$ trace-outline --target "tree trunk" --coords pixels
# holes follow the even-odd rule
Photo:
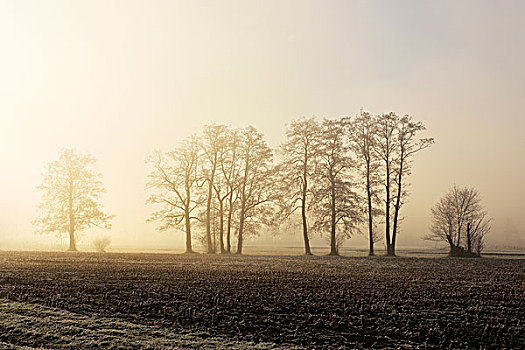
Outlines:
[[[391,245],[391,251],[389,256],[396,256],[396,241],[394,240],[392,240]]]
[[[216,253],[217,249],[217,227],[216,218],[214,215],[213,221],[212,238],[213,236],[212,245],[213,249],[213,253]]]
[[[224,197],[223,200],[219,200],[219,214],[220,216],[219,239],[220,253],[223,254],[225,253],[224,240],[224,214],[223,203]]]
[[[77,251],[75,236],[75,234],[74,229],[71,229],[70,227],[69,233],[70,243],[68,251]]]
[[[186,210],[185,215],[186,236],[186,253],[193,253],[192,247],[191,232],[190,217],[189,212],[190,211]]]
[[[211,174],[209,181],[208,194],[207,200],[206,215],[206,233],[207,249],[207,253],[210,254],[216,253],[215,252],[214,248],[213,250],[211,235],[211,207],[213,191],[213,187],[215,168],[215,164],[212,169]]]
[[[240,193],[241,204],[239,220],[238,241],[238,245],[236,254],[241,255],[242,253],[243,240],[244,222],[245,224],[246,206],[247,202],[246,187],[248,179],[248,176],[250,172],[250,168],[249,153],[247,153],[246,156],[244,172],[243,183]]]
[[[392,255],[392,250],[390,236],[390,174],[389,172],[390,168],[388,163],[387,162],[386,169],[386,183],[385,190],[386,194],[385,227],[386,238],[387,250],[387,255]]]
[[[307,222],[305,206],[304,202],[303,201],[302,210],[302,219],[303,231],[303,235],[305,247],[305,255],[312,255],[309,239],[308,234]]]
[[[331,244],[330,249],[330,255],[338,255],[338,253],[336,241],[336,204],[335,189],[335,185],[334,181],[332,181],[331,190],[331,231],[330,240]]]
[[[231,231],[232,225],[233,205],[233,191],[231,195],[230,194],[229,205],[228,219],[227,226],[226,247],[226,253],[230,254],[231,252]]]
[[[401,160],[398,177],[398,185],[396,203],[394,207],[394,212],[393,229],[391,247],[391,256],[395,256],[395,249],[398,227],[398,221],[401,202],[402,188],[403,161]],[[403,157],[403,154],[400,156]]]
[[[69,233],[70,243],[68,251],[77,251],[75,236],[75,218],[73,210],[73,180],[71,175],[70,174],[69,185],[69,196],[68,203],[69,225]]]
[[[371,185],[370,182],[370,162],[371,161],[367,160],[367,182],[366,186],[367,190],[368,207],[368,211],[369,245],[369,256],[374,256],[374,247],[373,226],[372,203]]]
[[[460,221],[458,221],[458,228],[457,241],[456,246],[459,247],[461,242],[461,232],[462,222]]]
[[[187,175],[185,181],[186,201],[184,207],[185,220],[186,234],[186,253],[193,253],[192,247],[191,232],[190,212],[191,198],[191,189],[189,183],[189,179]]]
[[[467,249],[468,253],[472,253],[472,246],[471,231],[471,223],[467,223]]]
[[[450,249],[450,253],[451,255],[455,247],[453,240],[451,236],[452,235],[446,235],[447,240],[449,244]]]
[[[306,155],[305,158],[303,177],[302,202],[301,208],[302,220],[303,230],[303,234],[305,249],[305,255],[312,255],[308,234],[308,230],[306,212],[306,205],[307,187],[307,183],[306,160]]]
[[[238,243],[237,250],[236,254],[240,255],[242,254],[243,242],[243,234],[244,224],[244,220],[243,216],[241,216],[239,224],[238,239]],[[241,212],[242,214],[242,209]]]
[[[238,238],[238,245],[236,254],[242,255],[243,239],[243,234],[245,218],[245,201],[243,200],[241,204],[240,217],[239,225]]]

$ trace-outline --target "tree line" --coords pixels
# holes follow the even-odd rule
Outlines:
[[[406,178],[410,175],[414,154],[434,144],[433,138],[418,137],[426,126],[408,115],[399,116],[394,112],[376,115],[361,110],[357,116],[334,119],[300,118],[286,125],[286,140],[275,149],[269,147],[262,133],[252,126],[238,129],[222,125],[207,125],[198,133],[186,137],[176,148],[167,151],[155,150],[145,159],[149,172],[146,186],[150,194],[147,203],[156,209],[146,221],[158,223],[158,230],[180,229],[186,234],[186,253],[192,253],[194,239],[199,238],[208,253],[242,253],[245,239],[264,230],[276,230],[286,222],[300,222],[305,254],[311,255],[310,236],[315,233],[330,237],[330,255],[338,255],[342,242],[366,227],[369,244],[369,255],[375,255],[374,243],[384,237],[388,256],[394,256],[402,217],[400,213],[409,195]],[[109,228],[112,216],[105,213],[98,201],[103,189],[100,175],[88,168],[95,161],[91,156],[81,155],[72,150],[64,150],[58,160],[49,165],[40,189],[44,192],[40,217],[34,221],[38,232],[68,232],[70,239],[70,250],[76,250],[75,236],[77,232],[93,225]],[[459,247],[459,237],[452,241]]]

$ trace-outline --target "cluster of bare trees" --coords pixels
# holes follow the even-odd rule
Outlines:
[[[186,233],[186,252],[193,252],[192,243],[192,230],[195,224],[205,225],[204,243],[208,253],[220,252],[229,254],[232,250],[232,235],[237,237],[237,253],[242,254],[243,240],[246,235],[256,233],[261,224],[271,224],[273,204],[278,194],[278,183],[275,178],[276,169],[273,165],[273,155],[261,133],[251,126],[240,130],[232,129],[222,125],[205,126],[201,134],[191,136],[183,141],[175,150],[168,152],[155,151],[147,160],[151,170],[147,187],[154,191],[147,202],[160,205],[160,209],[153,213],[149,220],[161,222],[160,231],[172,228],[183,228]]]
[[[275,159],[262,134],[253,127],[234,129],[221,125],[206,126],[200,134],[188,137],[175,150],[167,152],[156,151],[146,160],[151,168],[148,186],[153,192],[148,202],[160,206],[149,220],[162,222],[158,229],[181,228],[186,231],[186,252],[192,252],[192,228],[200,225],[205,233],[203,240],[208,253],[232,253],[232,237],[237,237],[237,253],[241,254],[245,237],[257,233],[262,225],[277,224],[300,217],[306,254],[311,254],[310,231],[324,233],[330,237],[330,254],[336,255],[342,242],[356,232],[366,222],[370,244],[370,255],[374,255],[374,243],[379,239],[378,224],[384,224],[387,254],[394,255],[397,236],[399,232],[400,211],[407,198],[406,178],[410,173],[413,154],[433,144],[433,138],[418,138],[417,134],[426,128],[407,115],[399,116],[394,113],[374,115],[363,111],[354,118],[328,119],[299,119],[289,124],[286,131],[286,140],[279,148]]]
[[[259,233],[262,227],[276,226],[288,221],[301,221],[305,254],[311,255],[310,234],[315,231],[330,238],[330,254],[337,255],[343,242],[366,225],[370,244],[369,255],[374,255],[374,243],[382,238],[378,226],[383,225],[388,255],[394,255],[401,218],[400,211],[407,198],[406,178],[410,173],[414,153],[433,145],[433,138],[419,138],[418,134],[426,128],[408,115],[399,116],[394,113],[375,115],[362,111],[357,116],[337,119],[297,119],[287,126],[286,139],[274,153],[258,130],[251,126],[239,130],[222,125],[206,125],[199,134],[192,135],[183,140],[176,149],[165,152],[156,149],[146,160],[150,170],[147,186],[152,193],[147,202],[157,206],[149,221],[160,222],[159,230],[178,228],[186,232],[186,252],[193,252],[194,231],[199,234],[208,253],[232,253],[232,241],[236,238],[236,253],[242,254],[245,237]],[[63,150],[58,160],[49,164],[40,189],[43,193],[40,217],[33,221],[39,232],[68,233],[70,240],[70,250],[76,250],[76,233],[93,225],[109,229],[112,216],[105,213],[98,200],[104,191],[100,175],[89,168],[96,160],[73,150]],[[444,236],[436,222],[435,237],[445,237],[452,247],[458,247],[465,240],[469,252],[482,246],[482,237],[488,226],[476,192],[454,188],[435,213],[457,221]],[[458,207],[458,200],[466,207]],[[465,226],[468,233],[462,235]]]
[[[435,205],[431,210],[432,214],[432,224],[430,228],[431,233],[425,238],[429,240],[448,242],[450,249],[449,256],[471,256],[475,255],[479,256],[483,249],[486,235],[490,231],[492,219],[488,217],[487,213],[482,206],[480,192],[476,189],[469,187],[459,187],[454,185]]]
[[[302,119],[294,121],[288,126],[287,139],[281,148],[282,160],[280,173],[288,193],[284,197],[289,200],[285,206],[287,215],[300,210],[302,220],[306,254],[311,254],[309,243],[309,227],[314,231],[329,232],[330,240],[330,254],[336,255],[343,241],[359,230],[360,225],[366,221],[369,243],[369,254],[374,256],[374,244],[381,236],[378,230],[378,224],[384,224],[387,250],[387,255],[395,255],[395,246],[399,227],[401,206],[406,202],[407,193],[405,179],[410,174],[413,154],[430,146],[434,142],[432,138],[418,138],[417,134],[425,129],[424,124],[414,121],[409,115],[399,116],[394,113],[375,115],[362,111],[355,118],[343,118],[336,120],[326,119],[319,121],[312,119]]]

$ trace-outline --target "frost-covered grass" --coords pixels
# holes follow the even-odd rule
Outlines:
[[[181,348],[202,349],[269,349],[277,347],[270,343],[253,344],[249,342],[231,341],[227,339],[218,337],[211,337],[205,333],[180,333],[161,327],[137,324],[112,318],[91,316],[86,316],[62,310],[29,303],[16,302],[0,299],[0,340],[0,349],[146,349],[177,349]]]

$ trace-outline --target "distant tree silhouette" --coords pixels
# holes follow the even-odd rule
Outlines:
[[[450,248],[449,255],[454,256],[467,256],[480,255],[483,248],[486,235],[491,229],[490,224],[492,220],[488,216],[481,203],[481,196],[479,191],[470,187],[459,187],[454,185],[435,205],[431,210],[432,214],[432,224],[430,228],[431,233],[424,239],[436,241],[444,241],[448,243]]]
[[[219,222],[218,226],[219,234],[219,245],[220,253],[224,254],[228,252],[226,248],[224,240],[225,238],[225,219],[227,224],[228,222],[225,216],[228,209],[228,199],[230,195],[230,189],[228,186],[225,176],[221,170],[221,166],[223,163],[227,152],[229,151],[227,147],[222,147],[220,152],[218,156],[219,167],[217,175],[215,180],[213,184],[213,189],[216,202],[216,209]]]
[[[75,149],[65,149],[60,154],[58,159],[48,164],[43,177],[43,182],[38,188],[42,193],[42,202],[39,207],[40,213],[39,217],[33,221],[38,233],[46,233],[69,234],[69,251],[77,251],[76,241],[78,233],[92,226],[107,228],[111,227],[110,221],[112,216],[105,213],[99,201],[105,190],[103,186],[101,174],[94,172],[90,167],[97,161],[91,155],[78,153]]]
[[[192,222],[198,218],[194,212],[203,202],[197,194],[200,176],[198,169],[199,142],[196,135],[184,140],[178,148],[173,151],[163,153],[157,150],[145,160],[152,168],[148,178],[147,188],[157,191],[148,198],[147,203],[161,205],[161,209],[153,213],[147,221],[160,221],[161,225],[157,228],[162,231],[172,228],[184,228],[186,233],[186,253],[192,253]]]
[[[208,190],[206,200],[206,215],[205,219],[206,231],[206,244],[208,253],[215,253],[212,243],[211,228],[211,217],[212,203],[216,197],[216,192],[219,186],[216,178],[219,172],[220,162],[220,158],[223,153],[226,146],[226,136],[227,127],[222,125],[209,125],[204,127],[201,135],[202,139],[201,146],[203,151],[202,170],[203,177],[208,186]],[[220,243],[221,251],[224,252],[223,231],[223,222],[221,221]],[[221,207],[221,220],[223,220],[223,211]],[[218,202],[223,206],[223,201],[221,200]],[[219,196],[220,200],[223,198]]]
[[[381,237],[377,234],[376,226],[374,222],[374,218],[384,213],[377,205],[381,202],[379,197],[381,181],[379,172],[380,170],[380,159],[375,151],[377,139],[377,118],[365,111],[361,110],[360,114],[353,120],[348,120],[352,140],[351,147],[356,156],[358,172],[364,179],[364,186],[367,203],[366,211],[368,219],[367,226],[368,224],[369,256],[375,255],[374,248],[374,243],[380,240]]]
[[[239,221],[237,254],[242,254],[244,235],[250,231],[254,233],[260,223],[268,223],[271,218],[272,202],[277,194],[275,187],[275,173],[272,167],[272,152],[264,140],[263,135],[253,127],[251,125],[242,131],[240,146],[240,151],[241,167],[238,186],[239,206]]]
[[[161,204],[162,208],[151,216],[149,221],[161,221],[160,230],[176,227],[186,228],[186,251],[192,252],[192,223],[198,221],[199,238],[208,253],[228,253],[232,251],[231,236],[237,235],[237,253],[242,254],[245,235],[258,233],[261,226],[288,222],[300,212],[305,255],[311,255],[310,232],[330,232],[330,254],[337,255],[340,245],[360,229],[366,213],[370,255],[374,255],[374,243],[380,239],[377,224],[381,223],[380,216],[384,214],[387,251],[388,255],[395,255],[396,240],[399,231],[400,211],[407,198],[406,177],[410,174],[413,154],[433,144],[433,139],[416,137],[425,127],[407,115],[400,117],[393,113],[374,116],[362,110],[356,118],[324,119],[321,123],[313,118],[295,120],[286,127],[286,139],[278,150],[279,160],[274,164],[272,151],[265,142],[263,134],[251,126],[237,130],[223,125],[206,125],[201,132],[185,140],[181,146],[171,152],[156,151],[146,160],[152,167],[147,187],[158,190],[148,199],[148,203]],[[383,211],[380,207],[382,192],[385,196]]]
[[[414,154],[423,149],[430,147],[434,142],[434,138],[423,138],[419,139],[416,137],[419,132],[425,130],[425,126],[420,122],[413,121],[412,117],[408,115],[401,117],[392,112],[377,117],[377,138],[375,143],[376,153],[381,159],[383,163],[383,174],[385,194],[385,232],[387,248],[387,255],[391,256],[395,256],[397,236],[399,231],[400,210],[406,200],[407,194],[404,178],[411,173],[411,162]],[[394,211],[393,216],[391,211],[393,208]]]
[[[394,162],[395,151],[397,147],[396,142],[397,140],[395,132],[396,132],[397,117],[394,112],[387,114],[383,114],[377,117],[375,151],[378,157],[382,160],[383,164],[382,174],[383,178],[384,193],[385,197],[384,201],[385,209],[385,234],[387,250],[387,255],[393,255],[396,253],[392,250],[391,231],[391,211],[393,200],[392,191],[393,193],[393,178],[395,173]]]
[[[295,211],[300,210],[301,214],[302,228],[305,252],[306,255],[312,255],[308,232],[308,222],[307,213],[311,206],[309,201],[312,199],[313,194],[311,186],[315,172],[315,168],[318,155],[321,133],[320,125],[314,118],[308,119],[301,119],[293,121],[288,125],[286,132],[286,141],[280,146],[280,153],[282,157],[281,163],[279,169],[279,177],[281,186],[281,196],[282,200],[281,213],[283,219],[288,219]]]
[[[93,243],[94,248],[95,246],[96,251],[100,253],[104,253],[106,252],[106,248],[111,244],[111,240],[110,238],[106,236],[107,237],[100,237],[94,240]]]
[[[219,160],[222,178],[221,187],[216,186],[216,192],[218,197],[222,198],[221,190],[224,186],[224,195],[226,198],[227,206],[226,229],[226,242],[225,253],[231,253],[231,238],[234,227],[234,223],[237,199],[239,195],[239,186],[241,175],[241,140],[242,140],[240,131],[235,129],[227,129],[226,145],[221,154]]]
[[[349,238],[355,232],[359,231],[358,227],[363,221],[363,212],[360,206],[361,198],[354,188],[351,179],[351,171],[355,166],[350,154],[350,150],[345,127],[345,120],[336,120],[324,119],[322,125],[322,133],[320,138],[319,155],[319,160],[316,171],[315,202],[315,219],[314,227],[316,231],[325,232],[330,231],[330,255],[338,255],[340,246],[345,238]]]
[[[395,183],[397,192],[395,196],[393,226],[392,234],[391,251],[390,255],[395,255],[397,235],[399,227],[399,215],[401,207],[405,202],[406,193],[404,178],[411,174],[411,163],[413,155],[421,150],[430,147],[434,142],[434,138],[417,138],[418,133],[426,129],[423,123],[414,121],[412,117],[407,114],[402,117],[398,118],[397,129],[397,142],[396,171]]]

